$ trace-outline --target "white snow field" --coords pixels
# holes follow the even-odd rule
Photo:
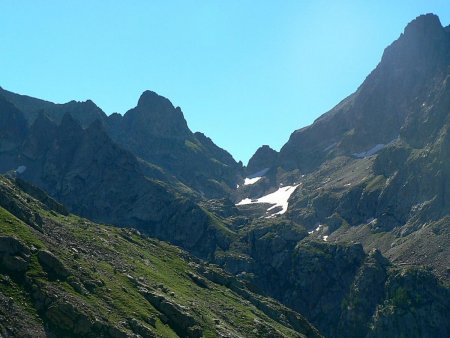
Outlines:
[[[256,199],[245,198],[235,205],[242,205],[259,203],[263,203],[274,204],[266,210],[269,211],[280,206],[282,209],[274,214],[270,215],[270,217],[283,214],[287,211],[288,205],[288,199],[300,184],[296,184],[298,185],[281,187],[274,192],[261,197]]]

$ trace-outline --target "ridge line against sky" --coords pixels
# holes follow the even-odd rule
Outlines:
[[[450,7],[446,1],[380,1],[373,3],[362,1],[218,1],[160,1],[106,2],[38,0],[31,2],[2,1],[0,5],[0,66],[2,70],[0,86],[11,91],[59,103],[91,99],[108,114],[115,112],[124,113],[135,106],[141,93],[148,89],[166,97],[176,106],[180,106],[191,130],[204,132],[217,144],[245,163],[259,146],[267,144],[278,150],[286,142],[293,131],[309,124],[354,91],[379,62],[384,48],[398,38],[406,25],[418,15],[432,12],[438,15],[444,27],[450,23]]]

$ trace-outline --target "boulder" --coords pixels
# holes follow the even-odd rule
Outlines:
[[[196,338],[202,336],[202,330],[198,322],[189,312],[187,308],[176,303],[167,298],[163,295],[159,293],[142,289],[141,292],[150,303],[167,318],[169,324],[180,336]]]
[[[48,251],[44,250],[40,250],[38,253],[38,258],[39,262],[45,271],[50,275],[55,278],[65,279],[71,274],[61,261],[52,253]]]
[[[4,254],[11,255],[17,255],[26,256],[30,254],[30,251],[28,247],[18,240],[12,237],[8,236],[0,236],[0,255]]]
[[[9,271],[13,272],[22,273],[26,271],[28,267],[30,258],[30,251],[28,247],[18,240],[12,237],[8,236],[0,236],[0,266]]]
[[[133,318],[128,321],[129,326],[130,326],[132,331],[140,336],[144,338],[156,338],[157,336],[151,329],[141,323],[137,320],[137,319]]]

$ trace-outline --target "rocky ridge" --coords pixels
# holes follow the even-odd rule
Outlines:
[[[71,101],[64,104],[57,104],[23,95],[16,94],[0,88],[0,94],[4,100],[14,105],[17,110],[21,111],[28,125],[33,125],[40,115],[44,115],[57,125],[61,124],[65,115],[70,115],[84,130],[97,120],[103,126],[102,130],[116,143],[124,149],[152,165],[160,167],[164,171],[203,195],[210,198],[219,197],[230,194],[234,189],[242,174],[242,163],[237,163],[229,153],[215,145],[211,140],[201,133],[192,133],[188,126],[180,108],[174,107],[168,99],[150,91],[145,91],[140,97],[136,107],[126,112],[123,116],[117,113],[108,116],[90,100],[83,102]]]

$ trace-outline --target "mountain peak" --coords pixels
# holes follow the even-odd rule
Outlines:
[[[269,145],[264,145],[259,147],[255,153],[250,159],[247,166],[247,173],[252,174],[263,169],[272,167],[276,162],[278,158],[278,152],[272,149]]]
[[[449,39],[446,31],[441,24],[439,17],[433,14],[427,14],[419,16],[408,24],[399,38],[386,48],[381,62],[386,61],[390,64],[414,66],[412,67],[424,69],[428,72],[427,65],[436,66],[447,62]]]
[[[170,101],[170,100],[150,90],[145,90],[141,95],[138,101],[138,105],[136,106],[143,108],[153,108],[158,107],[168,109],[174,109],[174,107]]]
[[[437,15],[430,13],[422,15],[417,17],[409,23],[406,27],[404,31],[404,35],[424,35],[426,36],[441,32],[443,28],[440,21],[439,17]]]
[[[170,100],[150,90],[146,90],[141,94],[136,107],[126,112],[124,116],[124,122],[127,127],[135,133],[137,138],[162,137],[185,138],[191,134],[183,115],[182,111],[179,107],[175,108]]]

